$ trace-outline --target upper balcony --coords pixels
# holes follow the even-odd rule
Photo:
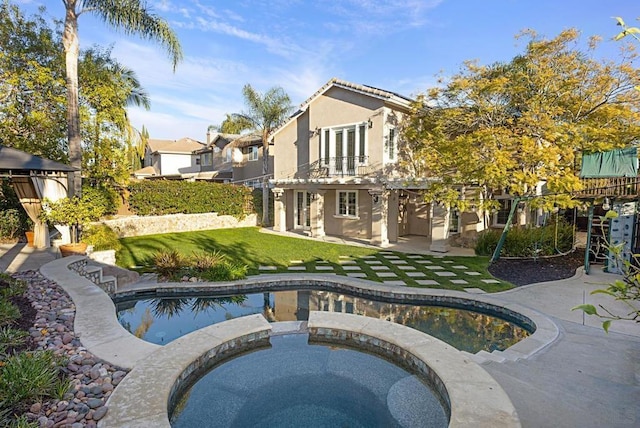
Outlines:
[[[368,156],[343,156],[337,157],[323,158],[310,164],[305,167],[300,167],[296,175],[300,178],[319,178],[342,177],[362,177],[370,175],[374,170],[368,161]]]

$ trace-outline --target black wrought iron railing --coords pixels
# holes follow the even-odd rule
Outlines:
[[[308,165],[308,178],[338,177],[351,176],[365,176],[371,173],[372,169],[368,161],[368,156],[344,156],[338,157],[322,158]],[[305,171],[298,169],[298,175],[306,175]]]

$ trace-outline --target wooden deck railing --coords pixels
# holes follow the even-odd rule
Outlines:
[[[599,178],[586,178],[580,179],[583,185],[583,189],[576,192],[574,196],[579,198],[600,197],[609,197],[617,199],[631,199],[640,197],[640,175],[633,177],[621,177]]]

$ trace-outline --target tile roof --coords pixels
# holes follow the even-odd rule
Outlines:
[[[161,153],[178,153],[191,154],[193,151],[198,150],[204,147],[204,143],[198,141],[187,137],[176,140],[149,139],[147,143],[152,153],[158,152]]]

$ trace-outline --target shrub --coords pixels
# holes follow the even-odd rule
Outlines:
[[[156,267],[156,271],[161,275],[170,277],[174,275],[182,268],[184,264],[183,259],[181,255],[178,251],[174,250],[164,250],[158,252],[154,254],[153,259],[153,263]]]
[[[21,314],[17,306],[5,299],[0,299],[0,326],[8,325],[12,323],[16,320],[20,318]]]
[[[95,224],[85,228],[82,235],[83,237],[82,241],[89,245],[93,245],[95,251],[100,251],[113,249],[114,250],[119,251],[122,247],[117,233],[107,225],[103,224]]]
[[[64,364],[62,357],[56,356],[51,350],[34,352],[25,352],[8,357],[0,369],[0,399],[8,408],[23,402],[34,401],[44,397],[55,397],[63,389],[61,385],[68,384],[67,380],[59,378],[59,371],[58,367]]]
[[[17,239],[22,233],[22,228],[20,215],[18,209],[8,209],[0,212],[0,240],[6,240]]]
[[[194,252],[193,257],[191,261],[191,265],[195,270],[199,271],[203,271],[211,268],[221,263],[225,260],[225,255],[218,250],[211,252]]]
[[[139,215],[159,215],[183,213],[188,214],[216,212],[221,215],[231,215],[237,218],[241,218],[251,212],[251,201],[250,189],[244,186],[206,182],[168,181],[161,181],[143,180],[138,182],[134,182],[129,185],[129,204],[132,211]]]
[[[245,278],[248,270],[248,266],[227,261],[223,262],[218,264],[209,269],[198,273],[198,276],[203,279],[209,281],[228,281],[237,280]]]
[[[22,295],[26,290],[27,287],[25,282],[23,281],[12,278],[11,276],[5,273],[0,272],[0,295],[5,298]]]
[[[102,213],[101,215],[108,215],[117,213],[119,195],[113,188],[102,187],[82,186],[82,198],[96,207],[99,208]]]
[[[574,236],[573,226],[564,220],[559,218],[542,227],[531,227],[511,228],[508,233],[501,251],[501,256],[512,257],[531,257],[548,256],[556,254],[559,252],[566,252],[572,249],[574,244],[573,240]],[[495,249],[500,238],[502,231],[496,230],[488,230],[479,234],[475,249],[477,255],[491,256]]]
[[[21,347],[25,343],[27,338],[29,335],[26,331],[14,329],[8,326],[0,327],[0,359],[14,348]]]

